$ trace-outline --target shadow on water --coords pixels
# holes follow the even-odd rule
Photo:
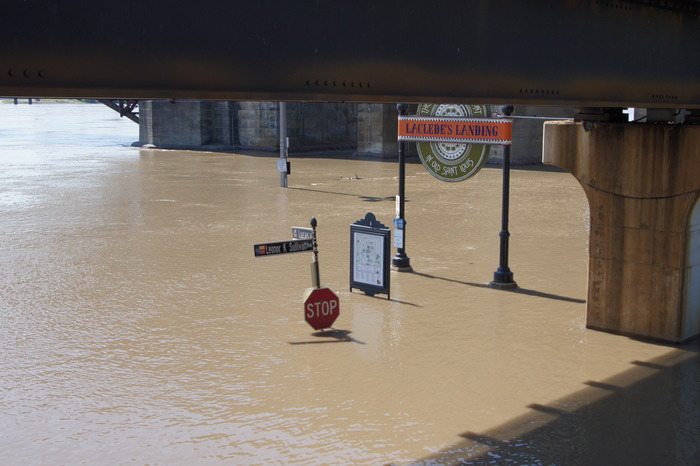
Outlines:
[[[332,191],[327,191],[318,189],[314,189],[295,187],[290,187],[287,189],[292,189],[296,190],[314,192],[319,193],[339,195],[346,196],[355,197],[362,200],[366,202],[376,202],[389,201],[393,201],[396,199],[393,197],[379,197],[362,195],[347,193]],[[408,202],[408,200],[405,201]]]
[[[558,300],[575,303],[586,303],[586,300],[574,298],[548,293],[517,287],[519,288],[500,290],[506,292],[515,293],[549,299]],[[488,284],[469,282],[458,280],[441,277],[413,271],[413,274],[431,279],[435,279],[480,288],[491,288]]]
[[[346,342],[348,343],[367,344],[363,342],[355,339],[350,336],[351,330],[331,329],[311,333],[313,337],[322,338],[327,338],[324,340],[296,342],[289,342],[290,345],[326,344],[327,343],[339,343]]]
[[[291,152],[289,158],[290,162],[294,162],[294,159],[300,158],[305,159],[330,159],[377,162],[393,164],[398,165],[398,152],[394,155],[380,157],[370,154],[363,154],[341,149],[342,150],[327,150]],[[558,167],[541,163],[531,163],[519,164],[511,162],[511,170],[515,170],[544,172],[565,173],[566,171]],[[238,150],[225,150],[221,152],[247,156],[269,158],[279,158],[279,152],[273,151],[247,150],[236,149]],[[418,155],[414,153],[409,153],[406,158],[406,163],[412,165],[421,165],[422,163]],[[503,165],[501,160],[488,159],[485,167],[498,169]]]
[[[411,306],[416,307],[423,307],[422,305],[416,304],[411,302],[403,301],[395,299],[391,298],[393,299],[388,300],[394,303]]]
[[[549,299],[558,300],[575,303],[585,304],[586,300],[582,299],[567,297],[559,295],[532,290],[523,288],[514,288],[516,289],[504,290],[504,291],[521,294],[544,298]]]
[[[603,381],[584,381],[584,388],[565,397],[545,405],[534,403],[527,406],[530,412],[486,432],[478,433],[468,431],[458,434],[465,440],[428,457],[418,460],[418,464],[464,465],[501,464],[573,464],[700,465],[700,353],[700,342],[696,341],[682,348],[670,347],[669,353],[649,361],[631,361],[629,369]]]
[[[423,307],[421,305],[406,301],[399,300],[397,299],[392,298],[387,300],[390,302],[405,305],[416,307]],[[353,293],[354,294],[359,295],[363,295],[371,299],[377,299],[386,300],[386,296],[381,295],[377,294],[359,293]]]

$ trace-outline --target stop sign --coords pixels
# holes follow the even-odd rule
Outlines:
[[[331,289],[327,288],[310,288],[306,290],[305,295],[304,303],[305,321],[316,330],[330,328],[339,314],[339,298]]]

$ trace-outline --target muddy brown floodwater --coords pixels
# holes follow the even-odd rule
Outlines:
[[[406,249],[416,273],[391,273],[391,299],[349,291],[349,225],[371,212],[389,226],[395,213],[397,162],[294,155],[288,189],[280,188],[275,156],[146,150],[128,147],[138,137],[136,125],[97,105],[0,105],[0,463],[6,464],[667,464],[700,463],[700,361],[698,341],[676,348],[585,329],[588,209],[584,193],[572,176],[546,167],[516,168],[511,175],[510,265],[520,289],[502,292],[486,287],[498,265],[501,192],[501,168],[485,168],[474,179],[454,184],[439,182],[414,162],[407,166]],[[340,294],[341,312],[332,332],[316,333],[303,321],[302,293],[310,284],[310,253],[254,258],[253,244],[289,239],[292,225],[307,227],[312,216],[318,219],[321,281]]]

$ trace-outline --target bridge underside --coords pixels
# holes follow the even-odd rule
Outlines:
[[[700,2],[676,0],[553,1],[549,0],[448,0],[439,2],[358,0],[350,2],[286,1],[261,2],[210,0],[183,2],[124,0],[117,2],[73,1],[69,7],[57,0],[10,0],[3,3],[3,26],[0,31],[0,95],[11,97],[69,97],[115,99],[162,99],[294,101],[426,102],[619,107],[653,107],[688,108],[700,106]]]

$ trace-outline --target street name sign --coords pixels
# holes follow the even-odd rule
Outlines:
[[[282,254],[300,252],[313,251],[313,240],[305,239],[299,239],[297,240],[292,240],[280,242],[255,244],[254,247],[254,252],[256,257]]]
[[[298,227],[292,227],[292,237],[295,239],[313,239],[314,230],[310,228]]]

